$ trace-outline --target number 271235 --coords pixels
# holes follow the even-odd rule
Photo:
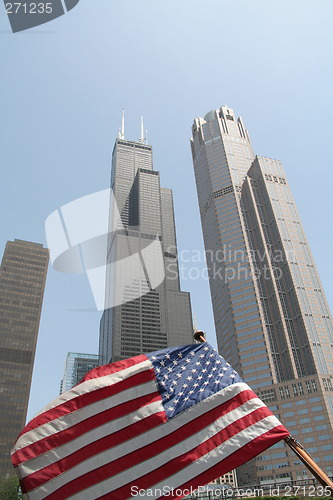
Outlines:
[[[19,13],[30,14],[39,14],[48,13],[46,14],[52,13],[52,2],[44,3],[27,3],[15,2],[13,3],[7,3],[5,4],[7,14],[15,14]]]

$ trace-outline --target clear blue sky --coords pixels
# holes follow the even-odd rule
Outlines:
[[[161,185],[173,189],[179,250],[203,250],[201,230],[189,143],[192,120],[223,104],[230,106],[243,118],[251,137],[255,153],[282,161],[300,211],[331,307],[333,303],[332,260],[332,100],[333,4],[331,0],[200,0],[170,0],[166,2],[154,0],[82,0],[69,14],[33,30],[12,35],[3,4],[0,5],[1,83],[0,101],[1,207],[0,251],[2,255],[6,241],[16,238],[45,243],[44,222],[48,215],[63,204],[109,186],[111,153],[121,118],[122,107],[126,109],[126,138],[135,140],[139,138],[140,114],[144,115],[150,143],[153,147],[155,169],[161,171]],[[29,413],[29,418],[57,395],[67,351],[97,352],[100,313],[93,311],[94,303],[85,277],[59,273],[49,268],[35,366]],[[208,341],[215,342],[208,281],[183,279],[182,288],[191,292],[193,309],[196,313],[199,327],[207,331]]]

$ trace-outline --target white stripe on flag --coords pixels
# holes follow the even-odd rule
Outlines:
[[[45,496],[50,494],[66,483],[74,479],[87,472],[90,472],[91,468],[99,467],[104,465],[123,455],[127,454],[128,447],[127,443],[134,441],[130,440],[91,458],[85,461],[77,466],[70,469],[39,487],[29,492],[29,499],[36,500],[41,500],[45,498]],[[161,405],[159,402],[155,402],[142,408],[142,409],[136,411],[136,419],[138,420],[146,418],[155,413],[161,410]],[[117,449],[119,450],[117,456],[115,457],[113,452]],[[70,454],[71,452],[70,442],[68,446]],[[140,436],[136,439],[140,440]]]
[[[137,495],[129,497],[135,499],[149,500],[158,499],[161,495],[153,495],[154,490],[163,490],[163,486],[167,485],[170,488],[176,489],[180,487],[188,481],[189,477],[195,477],[222,461],[222,451],[223,453],[223,461],[233,453],[241,448],[254,439],[281,424],[274,416],[268,416],[256,423],[244,429],[220,445],[201,457],[191,464],[177,473],[169,477],[165,480],[150,487],[149,496]],[[86,496],[86,490],[81,493],[81,499],[83,494],[85,500],[92,500],[94,496]],[[79,500],[80,496],[76,495],[68,498],[68,500]],[[99,483],[97,486],[99,495],[103,493]],[[108,493],[107,488],[104,493]]]
[[[50,465],[65,457],[90,444],[113,433],[121,430],[128,426],[153,414],[164,411],[163,406],[161,401],[156,401],[142,408],[139,414],[137,409],[130,413],[98,427],[74,439],[63,445],[53,449],[43,454],[20,465],[21,474],[22,478],[45,467],[46,465]],[[143,391],[142,395],[151,393],[156,387],[152,381],[147,384],[142,384]],[[124,391],[129,398],[133,390]]]
[[[146,358],[146,360],[114,373],[108,375],[100,376],[87,380],[79,384],[68,391],[62,394],[43,408],[40,412],[36,414],[34,418],[40,415],[48,410],[53,408],[83,394],[90,392],[120,381],[124,378],[127,378],[129,372],[129,377],[133,369],[140,368],[135,373],[142,371],[147,368],[151,368],[152,366],[150,360]],[[109,382],[111,376],[112,379],[114,377],[115,382]],[[116,377],[120,374],[120,378]]]
[[[12,451],[12,454],[17,451],[37,441],[74,425],[84,419],[103,411],[103,402],[107,401],[110,406],[106,406],[104,409],[110,408],[116,405],[122,398],[122,402],[127,401],[119,393],[117,397],[113,396],[81,408],[51,421],[27,432],[20,436]],[[95,379],[89,380],[72,389],[66,393],[71,396],[66,400],[68,401],[78,396],[88,393],[93,392],[91,387],[93,386],[94,390],[113,385],[136,374],[152,368],[151,362],[149,360],[130,367],[116,373]],[[50,403],[39,415],[65,402],[59,403],[60,399],[57,399],[57,404]],[[156,382],[154,385],[156,391]]]
[[[78,500],[82,499],[82,494],[86,500],[93,499],[97,493],[100,496],[116,489],[131,482],[133,483],[142,476],[162,466],[171,460],[191,450],[216,434],[232,423],[259,408],[265,406],[258,397],[232,411],[224,415],[188,438],[173,446],[168,448],[163,452],[133,467],[129,468],[122,472],[75,495],[68,497],[72,500]],[[185,411],[187,423],[191,421],[196,417],[195,406],[186,412]],[[171,423],[178,424],[177,429],[180,425],[176,417],[162,426],[159,438],[165,435],[164,429]],[[94,464],[89,469],[94,468]]]
[[[239,383],[227,387],[204,401],[158,427],[154,428],[139,436],[98,455],[89,458],[84,462],[70,469],[52,480],[30,492],[29,497],[33,500],[41,500],[45,495],[45,491],[49,494],[70,481],[79,477],[83,474],[128,454],[140,448],[150,444],[167,435],[171,434],[182,426],[192,421],[212,409],[235,397],[243,391],[250,390],[247,384]],[[177,453],[181,454],[185,452],[187,448],[186,443],[190,449],[199,443],[199,436],[195,434],[195,438],[191,437],[161,454],[109,479],[112,483],[117,488],[142,475],[158,467],[166,461],[175,457]],[[249,413],[260,407],[264,406],[261,401],[256,398],[251,400],[250,409]],[[244,416],[245,407],[242,411],[233,410],[234,415],[229,421],[233,422],[235,418],[239,418]],[[95,488],[99,491],[103,482],[84,491],[84,495]],[[228,413],[221,418],[221,428],[225,427],[226,417],[229,422]],[[207,440],[207,429],[197,434],[203,435],[206,433]],[[74,495],[74,498],[80,498],[80,493],[79,496]],[[86,498],[94,498],[94,496],[83,497]],[[130,470],[132,476],[128,476]]]

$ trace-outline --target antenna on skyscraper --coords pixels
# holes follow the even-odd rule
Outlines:
[[[143,116],[141,116],[141,129],[139,142],[141,143],[145,143],[146,141],[146,139],[144,135],[144,127]]]
[[[121,127],[119,131],[118,132],[118,138],[121,139],[125,139],[125,125],[124,108],[122,111],[122,116]]]

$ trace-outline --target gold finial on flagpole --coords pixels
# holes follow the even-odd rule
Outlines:
[[[204,343],[202,342],[206,342],[205,333],[202,331],[196,330],[194,333],[194,339],[199,342]]]

